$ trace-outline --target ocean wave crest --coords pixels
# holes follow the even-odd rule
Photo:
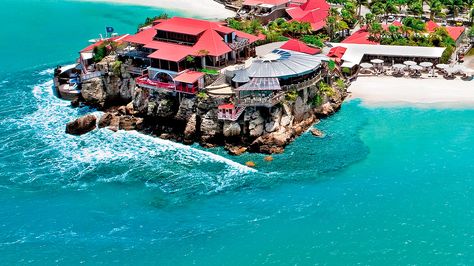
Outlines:
[[[18,134],[16,140],[30,138],[28,149],[22,150],[23,164],[28,168],[24,174],[10,174],[10,181],[19,184],[60,184],[64,186],[82,188],[100,183],[115,183],[142,182],[149,187],[158,188],[166,193],[205,194],[218,192],[230,187],[241,186],[247,175],[256,171],[219,155],[189,146],[149,136],[133,131],[125,131],[113,132],[106,129],[95,130],[83,136],[72,136],[65,133],[65,123],[87,113],[100,116],[102,112],[86,107],[74,109],[70,107],[70,102],[56,98],[52,88],[53,82],[49,80],[32,86],[32,94],[36,102],[36,110],[19,119],[7,119],[0,122],[2,126],[8,127]],[[41,71],[46,75],[50,70]]]

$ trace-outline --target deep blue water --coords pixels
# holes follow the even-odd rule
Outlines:
[[[231,265],[263,264],[278,265],[383,265],[472,265],[474,261],[474,208],[472,204],[474,179],[474,114],[473,110],[394,108],[366,108],[356,101],[344,104],[341,112],[317,125],[328,135],[321,140],[306,133],[288,147],[284,154],[274,156],[274,162],[264,162],[263,155],[249,154],[231,158],[221,149],[206,150],[195,146],[186,146],[129,132],[113,133],[107,130],[98,130],[78,138],[64,134],[64,124],[74,118],[95,110],[70,108],[68,103],[54,98],[51,87],[52,68],[57,64],[71,62],[89,38],[94,38],[108,24],[120,32],[132,32],[143,17],[159,11],[146,8],[47,0],[5,0],[0,11],[1,33],[0,104],[0,264],[68,264]],[[248,159],[257,162],[256,171],[242,166]]]

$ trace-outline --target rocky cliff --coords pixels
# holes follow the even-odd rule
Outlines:
[[[126,64],[121,64],[119,69],[114,57],[108,57],[101,62],[98,67],[106,74],[102,77],[91,79],[83,84],[82,97],[85,104],[94,106],[105,111],[99,122],[99,127],[105,127],[114,131],[119,130],[139,130],[148,134],[189,144],[197,142],[206,147],[224,146],[232,154],[240,154],[246,151],[264,153],[281,153],[292,140],[303,133],[321,117],[327,116],[339,109],[346,94],[345,86],[321,89],[316,84],[299,92],[288,93],[287,97],[280,103],[271,108],[256,108],[248,107],[236,122],[218,120],[218,103],[227,100],[202,94],[198,96],[183,96],[179,99],[177,95],[165,92],[160,92],[135,86],[134,80],[126,72]]]

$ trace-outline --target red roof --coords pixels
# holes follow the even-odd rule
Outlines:
[[[307,0],[307,2],[298,6],[293,6],[286,9],[286,11],[291,18],[296,21],[303,22],[307,22],[311,24],[313,31],[321,30],[325,25],[325,20],[328,16],[330,7],[328,3],[324,0]]]
[[[427,22],[426,22],[425,26],[427,31],[429,32],[433,32],[435,29],[439,27],[439,25],[431,20]]]
[[[125,39],[129,42],[145,45],[145,47],[157,50],[149,56],[151,58],[167,60],[176,62],[181,60],[188,55],[192,55],[199,56],[198,51],[203,50],[208,51],[208,55],[215,56],[222,56],[232,50],[222,35],[233,33],[238,37],[247,39],[249,43],[253,43],[259,39],[256,36],[235,30],[225,26],[218,22],[214,22],[189,18],[174,17],[163,21],[149,29],[146,29]],[[157,41],[153,40],[158,30],[198,36],[198,40],[193,46]]]
[[[218,109],[234,109],[235,107],[234,105],[229,103],[230,104],[223,104],[218,106]]]
[[[399,21],[395,21],[391,24],[394,26],[400,27],[404,25]]]
[[[362,44],[369,44],[376,45],[380,43],[369,40],[369,36],[370,34],[367,30],[365,26],[353,33],[342,41],[341,43],[345,43]]]
[[[158,41],[153,41],[146,45],[145,44],[145,48],[156,49],[156,51],[152,53],[148,56],[150,58],[166,60],[176,62],[180,61],[189,55],[193,55],[194,50],[189,46],[181,45],[173,43],[164,42]]]
[[[128,34],[124,34],[126,35],[122,35],[113,37],[107,39],[101,40],[86,47],[79,52],[88,52],[93,51],[94,48],[99,46],[105,42],[106,41],[114,41],[118,43],[121,43],[126,40],[129,36]]]
[[[124,39],[124,41],[132,43],[140,44],[144,45],[149,43],[149,42],[153,41],[153,39],[156,34],[156,30],[153,28],[149,28],[136,33],[135,35],[131,35]]]
[[[182,73],[177,75],[174,79],[176,81],[184,83],[192,84],[197,81],[202,77],[204,76],[204,73],[195,71],[186,71]]]
[[[277,6],[286,4],[290,2],[289,0],[245,0],[243,3],[243,5],[254,6],[262,4],[272,5]]]
[[[299,52],[313,55],[319,53],[320,53],[321,50],[317,48],[310,47],[304,43],[298,40],[294,39],[291,39],[288,41],[279,48],[284,49]]]
[[[331,48],[328,54],[326,55],[329,57],[333,57],[341,59],[345,52],[346,52],[347,48],[339,46],[337,46],[332,48]]]
[[[461,35],[464,31],[466,29],[462,26],[447,26],[446,29],[451,38],[456,41]],[[438,24],[430,20],[426,24],[426,29],[428,32],[432,32],[435,31],[436,28],[440,27]]]

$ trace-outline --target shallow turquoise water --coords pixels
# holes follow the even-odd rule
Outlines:
[[[7,0],[0,12],[0,22],[13,26],[0,28],[3,40],[18,40],[14,42],[0,42],[0,47],[4,52],[0,68],[0,248],[0,264],[85,264],[222,265],[270,264],[275,265],[355,265],[413,265],[470,265],[474,263],[473,177],[474,139],[474,111],[401,108],[367,109],[357,102],[346,103],[339,113],[317,125],[328,134],[323,140],[305,134],[291,145],[284,154],[274,156],[274,162],[264,162],[262,155],[251,154],[240,157],[228,157],[221,149],[205,150],[126,132],[112,133],[104,129],[78,138],[64,135],[64,124],[73,118],[95,110],[69,108],[68,103],[54,98],[51,88],[51,68],[76,56],[76,52],[107,25],[111,25],[121,32],[132,32],[141,18],[155,11],[147,8],[61,1]],[[257,172],[242,166],[248,159],[257,162]],[[63,22],[73,17],[72,25]]]

